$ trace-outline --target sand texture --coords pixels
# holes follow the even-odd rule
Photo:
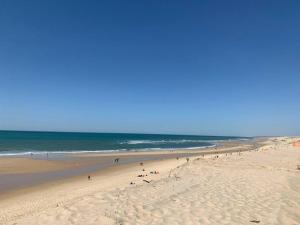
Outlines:
[[[269,139],[264,146],[252,151],[193,157],[187,162],[185,158],[178,159],[170,159],[133,166],[120,166],[120,169],[104,175],[93,175],[90,181],[84,178],[75,180],[68,180],[58,185],[49,186],[31,192],[6,199],[0,202],[0,224],[87,224],[136,224],[140,225],[147,224],[268,224],[300,224],[300,171],[297,167],[300,163],[300,149],[292,143],[300,139],[283,137]],[[160,174],[153,174],[156,170]],[[138,175],[145,175],[139,178]]]

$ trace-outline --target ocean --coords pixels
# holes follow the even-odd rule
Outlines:
[[[220,136],[183,135],[146,134],[118,133],[94,133],[72,132],[50,132],[28,131],[0,131],[0,155],[19,155],[35,153],[43,153],[47,152],[52,153],[73,153],[80,152],[129,151],[162,150],[160,149],[199,148],[214,146],[220,141],[244,139],[244,137]]]

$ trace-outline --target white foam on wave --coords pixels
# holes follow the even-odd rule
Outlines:
[[[148,150],[153,151],[151,150],[156,151],[161,151],[159,150],[165,151],[178,150],[180,149],[185,150],[200,149],[213,148],[217,146],[218,145],[212,144],[214,145],[204,146],[189,147],[185,147],[169,148],[150,148],[136,149],[132,149],[129,151],[138,151],[136,152],[143,151],[150,151]]]
[[[196,149],[200,149],[211,148],[216,146],[214,143],[213,145],[189,147],[166,148],[146,148],[138,149],[140,148],[134,149],[126,149],[106,150],[88,150],[68,151],[37,151],[17,152],[4,152],[0,153],[0,157],[9,156],[20,156],[39,155],[54,154],[71,154],[90,153],[100,153],[127,152],[135,152],[154,151],[166,151],[182,149],[183,150],[188,149],[186,150]]]
[[[132,140],[121,142],[119,143],[122,144],[136,145],[139,144],[164,144],[171,143],[175,144],[186,143],[198,143],[202,142],[206,143],[218,141],[216,140],[189,140],[183,139],[181,140]]]
[[[70,154],[87,153],[94,153],[109,152],[113,152],[128,151],[128,149],[118,149],[116,150],[82,150],[60,151],[40,151],[22,152],[4,152],[0,153],[0,157],[3,156],[18,156],[35,155],[46,155],[47,153],[50,154]]]

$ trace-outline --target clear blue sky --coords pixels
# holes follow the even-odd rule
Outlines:
[[[1,0],[0,5],[0,129],[27,130],[85,131],[166,133],[230,135],[300,135],[300,1],[296,0],[216,1],[146,1],[142,0],[130,1],[100,1],[52,0],[47,1]]]

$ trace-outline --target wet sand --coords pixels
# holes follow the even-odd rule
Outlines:
[[[224,152],[243,151],[255,148],[258,142],[242,142],[234,141],[232,142],[224,142],[219,147],[200,149],[187,150],[165,151],[113,153],[66,154],[58,154],[38,155],[18,157],[4,157],[0,158],[0,199],[9,192],[15,191],[49,182],[57,181],[69,178],[87,175],[100,171],[104,173],[112,169],[118,169],[118,166],[123,165],[139,164],[141,162],[145,162],[162,160],[176,158],[183,158],[206,154],[212,154],[220,151]],[[117,158],[119,158],[118,164],[113,161]]]

